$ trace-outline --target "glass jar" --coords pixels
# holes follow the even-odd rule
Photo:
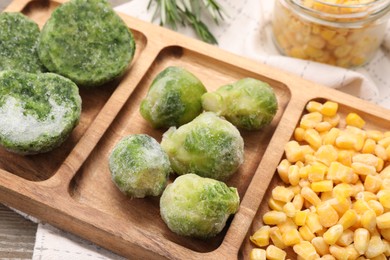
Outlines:
[[[344,67],[356,67],[365,64],[374,54],[380,45],[384,37],[390,8],[390,0],[275,0],[273,24],[273,29],[274,41],[279,51],[286,55],[302,59],[306,59],[339,66]]]

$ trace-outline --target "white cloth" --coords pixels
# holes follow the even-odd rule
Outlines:
[[[373,102],[383,107],[390,108],[390,79],[388,75],[390,71],[390,23],[388,24],[386,37],[380,49],[370,63],[355,70],[349,70],[317,63],[280,56],[272,42],[270,28],[274,0],[219,0],[228,15],[224,22],[218,26],[214,25],[212,20],[208,18],[208,24],[218,41],[221,48],[226,50],[297,74],[305,78],[329,87],[335,88]],[[59,230],[47,224],[39,224],[38,229],[33,259],[39,260],[52,259],[120,259],[120,257],[75,236]],[[148,12],[146,8],[149,1],[143,0],[133,0],[116,8],[117,11],[139,18],[146,21],[151,21],[153,8]],[[191,37],[196,37],[191,29],[180,27],[178,31]]]

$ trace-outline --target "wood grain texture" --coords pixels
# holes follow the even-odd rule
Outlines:
[[[270,184],[274,186],[277,181],[274,177],[275,169],[282,157],[284,144],[290,139],[307,102],[313,99],[328,99],[339,103],[343,111],[357,111],[366,118],[368,123],[379,128],[388,125],[388,110],[332,89],[304,80],[299,77],[233,54],[154,25],[121,15],[136,37],[137,51],[131,67],[121,79],[93,92],[83,89],[82,96],[86,100],[80,124],[60,150],[47,153],[46,158],[19,158],[14,161],[6,151],[0,151],[0,158],[6,158],[0,166],[0,201],[19,209],[61,228],[83,237],[126,257],[144,259],[247,259],[250,246],[248,236],[258,225],[258,220],[264,210],[263,199]],[[172,65],[183,66],[200,78],[210,92],[221,85],[246,77],[253,77],[267,82],[274,88],[279,104],[279,110],[272,123],[261,131],[253,132],[241,131],[245,144],[245,163],[233,177],[227,181],[228,185],[237,187],[241,199],[240,210],[229,221],[223,232],[214,238],[205,241],[181,237],[172,233],[159,217],[158,198],[130,199],[119,192],[110,180],[107,159],[114,144],[123,136],[135,133],[146,133],[160,140],[164,131],[151,128],[138,112],[139,105],[154,77],[164,68]],[[42,25],[55,7],[61,4],[63,0],[42,2],[26,0],[14,1],[8,10],[22,11]],[[49,164],[44,170],[40,170],[43,163]],[[96,102],[87,101],[92,96]]]

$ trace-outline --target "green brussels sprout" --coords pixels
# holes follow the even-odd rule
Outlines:
[[[109,158],[109,167],[111,174],[112,180],[123,193],[129,196],[139,198],[143,198],[146,196],[157,196],[161,194],[166,186],[171,169],[169,160],[167,155],[161,148],[158,142],[151,137],[145,134],[137,134],[127,136],[120,140],[114,148]]]
[[[273,90],[267,83],[251,78],[245,78],[231,84],[222,86],[214,92],[206,93],[202,96],[202,106],[207,111],[212,111],[225,118],[239,128],[250,130],[258,130],[267,125],[270,124],[277,111],[278,107],[277,99]]]
[[[151,85],[147,95],[140,104],[140,113],[154,128],[158,128],[174,126],[179,126],[189,122],[202,112],[201,96],[207,91],[201,81],[192,74],[183,68],[179,67],[168,67],[157,75]]]
[[[172,127],[163,134],[163,138],[161,144],[162,148],[168,155],[171,162],[172,169],[179,175],[190,173],[198,174],[198,175],[219,180],[225,180],[233,174],[244,161],[244,144],[243,139],[236,127],[229,122],[219,117],[214,112],[204,112],[192,121],[178,128]]]
[[[230,214],[236,213],[239,207],[240,199],[236,188],[232,187],[228,187],[225,183],[213,179],[201,177],[195,174],[186,174],[177,178],[173,183],[169,184],[163,193],[160,200],[160,211],[163,221],[166,223],[170,230],[180,235],[201,238],[207,238],[215,236],[223,229]]]

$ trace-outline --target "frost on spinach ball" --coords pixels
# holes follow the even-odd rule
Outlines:
[[[4,71],[0,73],[0,145],[10,151],[22,154],[32,154],[46,152],[51,150],[60,145],[69,135],[79,121],[81,110],[81,100],[77,85],[68,79],[56,74],[48,73],[33,74],[29,73],[12,71]]]
[[[219,117],[214,113],[206,111],[189,123],[178,128],[172,127],[164,133],[161,145],[170,158],[172,169],[179,175],[190,173],[198,174],[198,175],[219,180],[224,180],[230,177],[237,170],[244,160],[244,144],[243,139],[236,127],[229,122]]]
[[[201,238],[209,238],[214,236],[221,232],[224,227],[229,216],[237,212],[239,205],[240,199],[236,188],[228,186],[223,182],[208,178],[204,178],[194,174],[186,174],[177,178],[173,183],[169,184],[163,193],[160,200],[160,213],[163,220],[172,231],[180,235]]]
[[[140,114],[155,128],[175,126],[179,126],[189,122],[202,112],[201,97],[206,91],[206,90],[202,82],[191,73],[185,69],[180,67],[168,67],[157,75],[151,85],[147,95],[140,105]]]
[[[277,111],[278,107],[277,99],[273,90],[267,83],[251,78],[245,78],[228,85],[223,86],[216,90],[217,91],[207,93],[202,96],[202,106],[207,111],[212,111],[222,116],[239,128],[250,130],[257,130],[271,123],[271,122]]]
[[[6,12],[0,14],[0,71],[7,70],[14,70],[35,73],[46,71],[38,56],[37,49],[38,40],[40,32],[38,25],[36,23],[20,13]]]
[[[122,192],[131,197],[142,198],[146,196],[156,196],[160,195],[166,186],[169,175],[171,171],[170,163],[167,155],[161,148],[159,143],[151,137],[145,134],[133,134],[125,137],[117,143],[109,157],[109,167],[113,181]]]
[[[92,87],[101,85],[114,79],[122,75],[127,68],[133,57],[135,49],[135,42],[132,34],[126,25],[111,7],[109,3],[105,0],[71,0],[56,8],[44,26],[41,33],[39,42],[38,53],[40,58],[49,71],[57,73],[69,78],[75,82],[78,86]]]

